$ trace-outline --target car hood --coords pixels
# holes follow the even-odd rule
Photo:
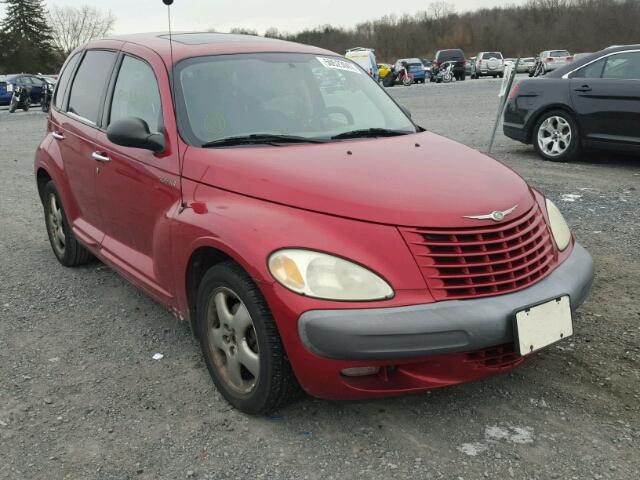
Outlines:
[[[237,193],[277,203],[318,212],[361,220],[401,226],[458,227],[492,224],[492,220],[472,220],[463,217],[489,214],[497,210],[507,210],[517,205],[516,213],[528,210],[535,203],[532,194],[524,180],[511,170],[493,159],[461,144],[430,132],[386,138],[274,147],[268,146],[205,149],[188,148],[184,161],[184,176],[195,181]]]

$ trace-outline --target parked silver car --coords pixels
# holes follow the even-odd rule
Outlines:
[[[567,50],[548,50],[540,53],[539,58],[542,68],[542,73],[545,74],[558,68],[573,62],[574,58]]]
[[[504,77],[505,63],[501,52],[480,52],[477,56],[474,64],[472,65],[471,78],[476,79],[482,76]]]

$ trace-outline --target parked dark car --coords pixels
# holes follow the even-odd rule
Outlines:
[[[465,80],[466,76],[466,61],[464,53],[461,49],[448,49],[444,50],[440,50],[437,52],[431,68],[431,75],[430,80],[435,82],[435,77],[439,71],[441,66],[444,62],[453,61],[455,62],[453,70],[456,80]]]
[[[546,160],[559,161],[569,161],[575,159],[583,149],[604,149],[640,153],[640,45],[635,45],[611,47],[589,55],[557,69],[542,77],[527,79],[516,85],[510,95],[504,115],[504,133],[509,137],[525,143],[532,143],[539,154]]]
[[[43,89],[45,85],[45,81],[38,76],[25,74],[19,74],[15,75],[7,75],[4,79],[0,78],[0,105],[5,106],[10,104],[13,91],[17,86],[26,88],[30,92],[31,102],[33,104],[39,104],[43,94]]]

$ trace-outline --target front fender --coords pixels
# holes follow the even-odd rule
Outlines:
[[[195,183],[185,179],[184,184],[185,197],[192,206],[176,216],[172,230],[174,267],[177,275],[183,279],[176,292],[181,312],[188,313],[187,276],[189,262],[194,252],[202,247],[212,247],[226,254],[242,266],[264,292],[274,281],[268,269],[267,257],[276,250],[287,247],[312,249],[344,257],[365,266],[387,280],[397,294],[392,300],[377,302],[377,306],[432,302],[417,264],[396,227],[342,218],[281,205]],[[291,295],[291,302],[304,301],[304,308],[345,308],[345,303],[310,299],[287,291],[282,295]],[[354,302],[351,306],[363,305]]]

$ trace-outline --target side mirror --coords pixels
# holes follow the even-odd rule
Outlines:
[[[165,148],[165,142],[164,135],[160,133],[151,134],[147,123],[143,119],[132,117],[115,121],[107,128],[107,138],[114,144],[127,147],[139,148],[152,151],[157,153],[162,152]]]
[[[399,105],[401,110],[404,112],[407,117],[412,118],[412,114],[411,114],[410,110],[409,110],[405,107],[401,105]]]

